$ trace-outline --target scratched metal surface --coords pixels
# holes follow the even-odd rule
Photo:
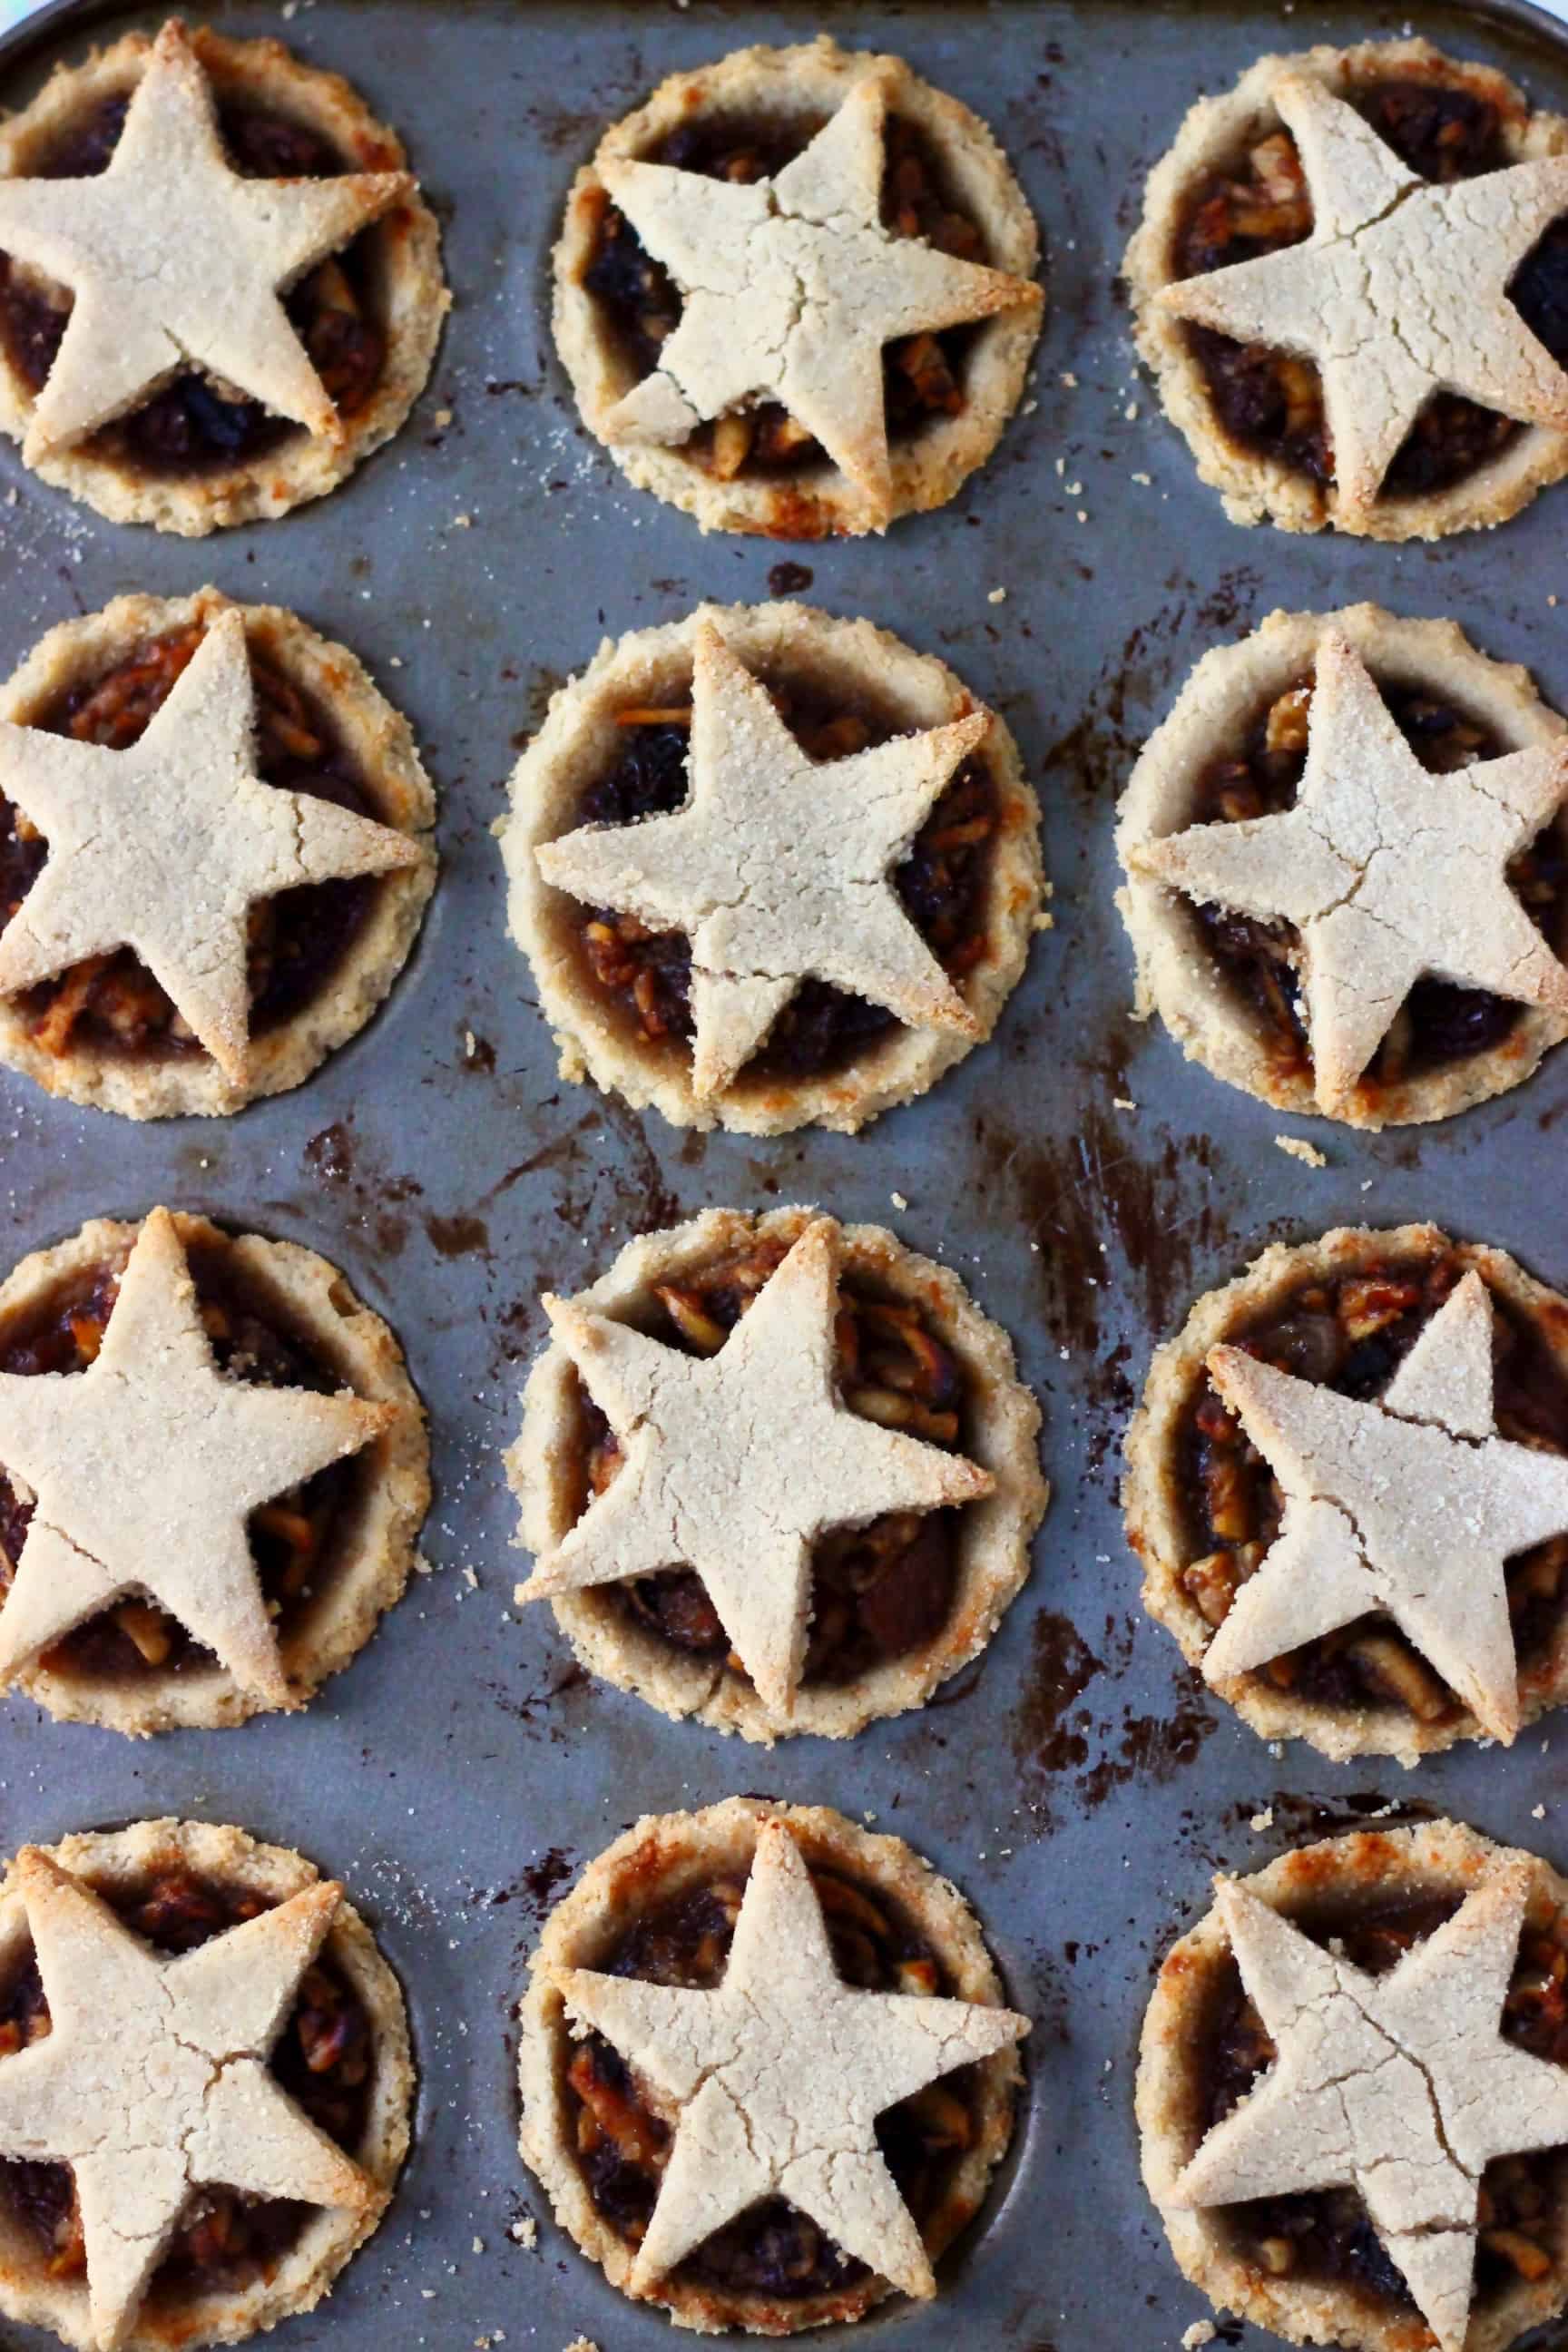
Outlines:
[[[1562,1738],[1429,1761],[1416,1779],[1269,1751],[1196,1688],[1166,1636],[1142,1620],[1115,1507],[1118,1432],[1153,1339],[1269,1238],[1426,1215],[1520,1251],[1543,1277],[1568,1286],[1563,1177],[1568,1052],[1512,1097],[1445,1129],[1369,1139],[1323,1133],[1331,1165],[1315,1173],[1274,1149],[1279,1116],[1219,1087],[1127,1017],[1128,961],[1111,900],[1110,809],[1135,749],[1201,649],[1268,611],[1374,594],[1401,611],[1455,614],[1491,654],[1526,661],[1568,708],[1566,489],[1498,534],[1408,551],[1231,530],[1134,371],[1112,276],[1146,170],[1200,86],[1221,87],[1265,45],[1396,29],[1402,10],[1152,6],[658,7],[310,0],[287,25],[275,5],[218,8],[226,30],[285,34],[314,62],[346,69],[404,132],[445,221],[457,306],[432,386],[409,430],[329,502],[195,548],[79,513],[0,451],[0,667],[9,669],[49,623],[130,589],[276,597],[357,649],[410,715],[443,794],[444,877],[421,945],[383,1018],[303,1089],[228,1121],[138,1127],[58,1104],[0,1073],[0,1254],[6,1264],[101,1212],[135,1214],[160,1198],[321,1248],[398,1328],[433,1415],[440,1490],[424,1546],[436,1569],[305,1717],[136,1746],[8,1704],[0,1713],[0,1846],[163,1810],[243,1822],[342,1874],[409,1987],[422,2072],[416,2147],[395,2210],[324,2312],[286,2328],[290,2347],[468,2347],[484,2334],[555,2352],[582,2332],[610,2352],[665,2344],[666,2322],[617,2298],[558,2234],[515,2158],[510,2007],[549,1895],[633,1814],[754,1790],[869,1813],[948,1868],[977,1904],[1019,2003],[1038,2020],[1018,2157],[940,2305],[868,2322],[864,2339],[916,2351],[1104,2352],[1173,2345],[1202,2306],[1178,2279],[1139,2186],[1130,2104],[1136,2033],[1153,1960],[1221,1863],[1246,1868],[1315,1824],[1394,1796],[1442,1808],[1563,1859]],[[689,1139],[558,1081],[524,968],[504,935],[500,865],[489,833],[517,740],[602,635],[676,616],[700,596],[759,599],[782,554],[809,564],[814,599],[940,648],[1013,725],[1041,789],[1058,912],[994,1041],[925,1101],[853,1139]],[[577,1680],[547,1612],[510,1617],[512,1509],[499,1468],[545,1283],[570,1290],[634,1234],[709,1203],[804,1198],[877,1219],[960,1267],[1042,1397],[1054,1500],[1028,1588],[985,1658],[941,1705],[841,1747],[803,1740],[764,1756]],[[1030,413],[955,506],[873,543],[789,551],[716,537],[630,490],[578,427],[547,340],[545,258],[568,178],[597,131],[666,72],[754,38],[803,37],[826,16],[848,39],[883,40],[990,118],[1016,162],[1049,239],[1051,302]],[[1521,73],[1540,100],[1568,102],[1568,59],[1536,22],[1433,6],[1420,28]],[[11,40],[0,100],[19,103],[54,58],[128,14],[76,8]],[[533,2252],[506,2234],[524,2210],[541,2221]]]

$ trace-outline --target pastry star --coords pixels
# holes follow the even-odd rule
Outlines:
[[[925,1512],[990,1493],[994,1481],[973,1463],[857,1416],[838,1400],[835,1360],[836,1231],[829,1220],[808,1225],[713,1358],[694,1359],[626,1325],[547,1296],[552,1328],[613,1428],[625,1458],[613,1482],[516,1593],[521,1601],[685,1567],[700,1574],[731,1644],[767,1706],[789,1714],[804,1665],[810,1607],[812,1544],[829,1528],[864,1525],[888,1510]]]
[[[1164,287],[1158,299],[1165,310],[1229,336],[1314,359],[1320,368],[1338,492],[1347,513],[1370,513],[1390,464],[1427,398],[1445,388],[1515,420],[1568,430],[1568,379],[1507,298],[1508,282],[1545,229],[1568,209],[1568,156],[1551,156],[1451,184],[1428,184],[1406,167],[1351,105],[1308,75],[1283,75],[1272,91],[1279,115],[1296,141],[1313,205],[1314,228],[1304,243]]]
[[[1030,2029],[1024,2017],[965,2000],[851,1990],[840,1981],[808,1869],[785,1822],[763,1820],[722,1985],[715,1991],[690,1990],[557,1966],[550,1977],[574,2018],[602,2033],[679,2114],[673,2147],[628,2284],[632,2294],[647,2294],[694,2248],[757,2200],[780,2195],[816,2222],[843,2250],[910,2294],[930,2298],[935,2284],[922,2240],[875,2142],[876,2116],[953,2068],[979,2061],[1016,2042]]]
[[[160,31],[106,171],[76,180],[16,177],[0,180],[0,248],[72,290],[75,299],[65,335],[28,425],[23,454],[31,463],[66,447],[143,404],[174,376],[197,367],[320,436],[336,428],[335,407],[278,298],[281,291],[412,193],[406,173],[348,173],[319,180],[247,180],[226,162],[211,88],[182,24],[171,20]]]
[[[1357,1402],[1279,1370],[1234,1347],[1216,1347],[1206,1359],[1213,1384],[1277,1475],[1286,1497],[1281,1533],[1238,1596],[1203,1658],[1205,1679],[1218,1684],[1375,1610],[1389,1615],[1493,1737],[1510,1743],[1519,1727],[1517,1665],[1503,1570],[1509,1557],[1568,1528],[1568,1459],[1499,1438],[1493,1419],[1492,1305],[1479,1275],[1469,1271],[1417,1339],[1380,1402]]]
[[[247,1384],[217,1371],[176,1227],[166,1210],[149,1214],[126,1265],[97,1359],[80,1374],[0,1375],[0,1463],[37,1498],[0,1615],[0,1680],[8,1680],[61,1636],[131,1591],[145,1592],[212,1651],[244,1689],[287,1706],[290,1692],[247,1538],[247,1514],[333,1462],[357,1452],[388,1423],[394,1409],[350,1396]]]
[[[1207,2137],[1175,2184],[1170,2201],[1184,2210],[1333,2187],[1354,2188],[1443,2352],[1459,2352],[1467,2337],[1481,2174],[1489,2159],[1568,2142],[1568,2071],[1506,2043],[1498,2030],[1531,1889],[1527,1868],[1516,1862],[1499,1864],[1451,1919],[1386,1974],[1373,1978],[1319,1946],[1241,1885],[1217,1882],[1218,1906],[1244,1984],[1279,2050],[1276,2063],[1256,2088]]]
[[[710,622],[696,631],[689,799],[681,809],[626,825],[583,827],[535,851],[544,880],[587,903],[631,913],[655,929],[681,929],[692,943],[693,1091],[701,1098],[721,1092],[750,1059],[804,978],[813,975],[885,1007],[908,1025],[977,1033],[974,1017],[905,913],[889,879],[945,784],[988,732],[984,711],[826,764],[814,761],[790,733],[763,685],[751,676]]]
[[[105,1903],[38,1848],[23,1848],[16,1865],[52,2023],[48,2035],[0,2063],[0,2151],[6,2158],[69,2165],[75,2179],[85,2241],[91,2345],[97,2352],[115,2352],[131,2335],[143,2294],[193,2189],[208,2184],[323,2206],[362,2210],[378,2196],[373,2182],[310,2121],[268,2073],[267,2060],[290,2011],[299,1983],[328,1933],[342,1890],[321,1883],[180,1957],[162,1957],[123,1926]]]
[[[191,661],[138,741],[119,751],[0,721],[0,795],[19,808],[49,843],[47,866],[0,935],[0,994],[16,994],[92,956],[131,947],[228,1077],[242,1083],[248,1063],[247,913],[253,902],[307,883],[411,866],[426,854],[411,837],[307,793],[275,789],[254,772],[254,698],[242,614],[229,609],[213,620]]]
[[[1415,982],[1426,973],[1514,1001],[1568,1013],[1568,975],[1507,884],[1506,866],[1568,800],[1568,740],[1518,751],[1446,775],[1425,771],[1400,732],[1361,658],[1342,635],[1327,629],[1318,644],[1306,765],[1295,806],[1252,821],[1205,823],[1131,851],[1133,866],[1194,897],[1266,919],[1285,919],[1299,928],[1319,1108],[1330,1114],[1343,1107]]]
[[[599,169],[608,194],[682,291],[681,320],[660,349],[658,368],[616,404],[606,426],[612,443],[679,444],[699,425],[760,396],[778,398],[860,492],[878,528],[891,519],[893,488],[887,437],[881,352],[889,340],[975,320],[1042,299],[1035,283],[943,255],[921,239],[894,236],[880,222],[886,92],[874,78],[858,84],[808,147],[777,175],[743,185],[639,160],[607,161]]]

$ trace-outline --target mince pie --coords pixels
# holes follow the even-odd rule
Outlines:
[[[682,622],[623,636],[558,695],[513,774],[504,837],[512,933],[531,961],[542,1008],[558,1033],[563,1077],[593,1079],[680,1125],[769,1134],[812,1123],[846,1131],[920,1094],[990,1033],[1022,971],[1040,906],[1039,811],[1009,732],[944,666],[865,623],[778,602],[762,607],[700,608]]]
[[[1167,1955],[1144,2023],[1136,2095],[1145,2179],[1182,2270],[1216,2305],[1299,2343],[1335,2343],[1356,2352],[1501,2352],[1568,2305],[1568,1886],[1542,1859],[1442,1820],[1416,1827],[1342,1836],[1300,1849],[1242,1881],[1218,1877],[1215,1907]]]
[[[1268,1739],[1298,1734],[1334,1759],[1388,1752],[1406,1763],[1466,1737],[1511,1741],[1521,1727],[1568,1698],[1568,1305],[1496,1249],[1451,1242],[1429,1225],[1381,1233],[1342,1229],[1300,1247],[1272,1246],[1237,1281],[1200,1299],[1181,1333],[1156,1353],[1128,1444],[1128,1531],[1145,1565],[1144,1604],[1174,1633],[1187,1659]]]
[[[520,1540],[538,1561],[518,1601],[547,1597],[585,1664],[677,1718],[690,1716],[764,1743],[795,1731],[842,1737],[919,1704],[983,1648],[1028,1572],[1028,1545],[1047,1499],[1036,1460],[1039,1409],[1018,1383],[1007,1337],[975,1307],[956,1278],[874,1226],[843,1227],[804,1208],[752,1216],[712,1208],[689,1223],[630,1243],[602,1279],[571,1301],[545,1298],[552,1339],[531,1376],[510,1471],[522,1504]]]
[[[301,65],[273,39],[237,41],[171,20],[155,37],[136,31],[56,74],[31,104],[0,128],[0,426],[20,441],[26,464],[115,521],[143,521],[188,537],[286,511],[332,488],[404,423],[428,374],[448,298],[440,273],[437,229],[394,136],[340,77]]]
[[[1141,1010],[1156,1009],[1191,1057],[1274,1106],[1370,1128],[1441,1118],[1521,1083],[1568,1028],[1568,728],[1541,703],[1525,672],[1483,657],[1450,622],[1400,619],[1366,604],[1326,615],[1273,614],[1251,637],[1205,655],[1142,756],[1121,804],[1118,843],[1129,884],[1120,901],[1138,955]]]
[[[278,607],[238,605],[210,588],[183,600],[125,595],[99,614],[55,627],[0,691],[0,1057],[56,1094],[136,1118],[230,1113],[252,1099],[296,1087],[372,1016],[407,958],[435,880],[434,797],[407,728],[351,654]]]
[[[1020,395],[1041,317],[1036,225],[1006,160],[983,121],[891,57],[848,53],[825,36],[799,48],[752,47],[667,79],[645,106],[612,128],[574,185],[555,259],[555,334],[584,420],[632,481],[695,515],[702,526],[798,540],[882,530],[900,515],[943,505],[993,450]]]
[[[393,1335],[325,1259],[296,1244],[225,1232],[199,1217],[154,1210],[140,1227],[101,1220],[22,1262],[0,1287],[0,1673],[54,1715],[142,1735],[174,1727],[232,1725],[262,1709],[298,1707],[358,1652],[405,1586],[429,1494],[424,1415]]]
[[[1264,58],[1223,98],[1199,100],[1149,183],[1142,225],[1126,257],[1142,354],[1157,373],[1162,399],[1233,520],[1405,541],[1504,521],[1568,464],[1568,121],[1532,110],[1518,88],[1493,68],[1451,60],[1420,38]]]
[[[933,2266],[975,2213],[1011,2136],[1026,2019],[1009,2011],[976,1921],[958,1892],[898,1838],[869,1835],[833,1811],[737,1797],[702,1811],[647,1817],[598,1856],[547,1922],[521,2011],[521,2153],[548,2192],[559,2223],[627,2296],[663,2305],[680,2326],[779,2336],[858,2318],[894,2289],[926,2299],[937,2293]]]
[[[239,2342],[316,2305],[384,2215],[407,2148],[414,2079],[403,1994],[365,1924],[342,1894],[294,1851],[259,1844],[237,1828],[163,1819],[22,1849],[0,1883],[0,2309],[15,2321],[47,2326],[81,2352],[146,2352]]]

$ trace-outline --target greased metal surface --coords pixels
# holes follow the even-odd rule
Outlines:
[[[1413,29],[1515,73],[1538,102],[1568,108],[1568,47],[1530,11],[1138,5],[657,6],[558,0],[324,0],[214,11],[225,32],[274,35],[350,77],[402,135],[441,215],[456,306],[430,387],[404,434],[326,502],[195,545],[100,522],[0,457],[0,670],[57,620],[132,589],[279,600],[354,648],[411,719],[443,800],[444,873],[422,941],[383,1015],[306,1087],[231,1120],[137,1126],[57,1103],[0,1073],[0,1213],[6,1265],[98,1213],[136,1214],[161,1199],[322,1249],[398,1330],[433,1420],[439,1492],[423,1543],[433,1570],[306,1715],[136,1745],[0,1703],[0,1848],[163,1810],[238,1822],[342,1874],[407,1987],[421,2069],[417,2141],[392,2215],[323,2308],[278,2341],[352,2352],[494,2343],[559,2352],[582,2333],[608,2352],[670,2344],[664,2317],[622,2302],[557,2232],[515,2153],[512,2007],[543,1907],[635,1814],[757,1790],[874,1818],[946,1868],[977,1906],[1017,2003],[1037,2018],[1016,2157],[939,2303],[863,2322],[859,2337],[916,2352],[1118,2352],[1174,2345],[1205,2306],[1178,2278],[1140,2183],[1130,2095],[1137,2032],[1157,1955],[1205,1903],[1212,1867],[1248,1868],[1298,1838],[1392,1802],[1448,1811],[1562,1862],[1568,1852],[1568,1720],[1501,1750],[1467,1748],[1407,1774],[1270,1751],[1199,1686],[1142,1609],[1116,1504],[1119,1435],[1153,1343],[1269,1239],[1421,1216],[1499,1243],[1568,1288],[1568,1051],[1512,1095],[1452,1124],[1366,1138],[1302,1121],[1331,1163],[1312,1171],[1275,1149],[1281,1116],[1218,1085],[1130,1018],[1131,962],[1113,905],[1112,807],[1139,745],[1203,649],[1281,605],[1323,608],[1369,595],[1401,612],[1452,614],[1487,653],[1528,663],[1552,702],[1568,709],[1568,488],[1495,534],[1401,549],[1232,528],[1133,365],[1115,273],[1148,171],[1199,89],[1219,89],[1263,49]],[[553,1049],[506,931],[494,820],[518,744],[603,635],[678,616],[700,598],[760,600],[776,566],[791,592],[941,652],[1015,730],[1043,800],[1057,916],[994,1038],[918,1105],[849,1138],[691,1138],[556,1079]],[[500,1472],[545,1287],[576,1288],[628,1237],[706,1205],[804,1199],[879,1222],[959,1268],[1041,1396],[1053,1499],[1026,1588],[984,1659],[927,1708],[842,1746],[801,1739],[767,1754],[662,1717],[576,1670],[545,1609],[512,1616],[514,1507]],[[632,490],[580,427],[548,339],[548,255],[569,180],[600,132],[668,70],[825,25],[848,43],[892,47],[994,125],[1042,222],[1051,299],[1028,406],[955,504],[877,541],[793,547],[716,537]],[[57,57],[163,11],[54,10],[0,51],[0,101],[22,103]],[[531,2252],[508,2235],[524,2212],[540,2224]]]

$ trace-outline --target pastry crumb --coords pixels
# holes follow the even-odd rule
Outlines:
[[[1113,1107],[1119,1110],[1129,1113],[1135,1112],[1138,1108],[1136,1101],[1130,1097],[1118,1097],[1113,1098]]]
[[[1324,1153],[1304,1138],[1278,1134],[1273,1139],[1277,1147],[1284,1153],[1306,1165],[1318,1169],[1326,1168],[1329,1163]]]
[[[1543,1820],[1546,1815],[1546,1809],[1543,1803],[1539,1803],[1531,1809],[1531,1818],[1535,1820]]]
[[[513,2241],[525,2250],[532,2250],[536,2247],[538,2235],[537,2223],[532,2214],[525,2214],[521,2216],[510,2224],[510,2234]]]
[[[1152,477],[1147,471],[1134,471],[1130,478],[1137,485],[1147,487],[1152,486]]]
[[[1070,371],[1065,370],[1060,373],[1059,380],[1063,386],[1069,389],[1076,389],[1079,385],[1079,379],[1076,373]]]
[[[987,601],[994,606],[1003,603],[1006,600],[1008,592],[1005,586],[999,585],[989,592]]]
[[[1042,908],[1037,912],[1033,919],[1033,929],[1037,932],[1050,931],[1056,925],[1056,919],[1053,913]]]
[[[1129,404],[1123,412],[1125,421],[1131,424],[1136,422],[1140,414],[1139,404],[1134,400]]]
[[[896,1209],[901,1212],[908,1210],[909,1204],[907,1197],[899,1191],[892,1191],[889,1195],[890,1203]]]
[[[415,1573],[420,1576],[428,1576],[435,1573],[435,1565],[422,1552],[416,1551],[414,1557],[413,1566]]]
[[[477,1572],[471,1565],[465,1565],[462,1570],[463,1580],[471,1589],[477,1590],[479,1586],[479,1580]]]
[[[580,2336],[564,2348],[564,2352],[600,2352],[600,2347],[585,2336]]]
[[[1201,2347],[1211,2344],[1216,2339],[1217,2330],[1214,2323],[1206,2318],[1192,2323],[1181,2338],[1183,2352],[1201,2352]]]
[[[452,522],[452,528],[465,530],[473,528],[473,519],[471,515],[462,511],[454,517]]]
[[[451,408],[443,406],[437,409],[434,414],[433,422],[437,428],[446,428],[454,422],[454,413]]]
[[[1274,1825],[1274,1813],[1272,1808],[1268,1807],[1254,1814],[1249,1821],[1249,1829],[1256,1834],[1262,1834]]]

